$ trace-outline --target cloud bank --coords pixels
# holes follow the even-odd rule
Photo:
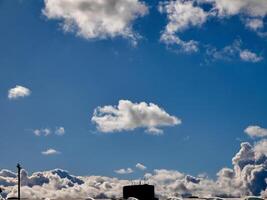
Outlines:
[[[151,103],[148,104],[144,102],[138,103],[134,103],[128,100],[120,100],[117,106],[113,106],[109,105],[101,107],[96,108],[92,118],[92,122],[96,124],[98,130],[105,133],[111,132],[130,131],[139,128],[145,128],[148,133],[155,134],[162,134],[162,130],[158,127],[168,126],[172,126],[176,125],[181,124],[181,120],[176,117],[169,114],[164,110],[155,104]]]
[[[106,1],[102,0],[44,0],[45,6],[43,10],[43,14],[49,19],[55,19],[61,21],[61,25],[64,31],[69,32],[73,32],[77,34],[77,35],[86,39],[98,39],[113,38],[118,36],[130,39],[135,42],[139,35],[134,31],[132,27],[134,22],[137,18],[142,17],[148,13],[148,8],[145,3],[138,0],[110,0]]]
[[[145,181],[156,186],[156,193],[159,197],[164,199],[170,197],[187,197],[193,195],[203,197],[215,196],[224,197],[242,197],[248,195],[266,195],[267,179],[267,140],[263,139],[252,145],[246,142],[241,143],[240,149],[232,159],[233,168],[222,168],[217,174],[216,180],[210,179],[207,176],[199,175],[195,177],[175,170],[160,169],[156,169],[151,172],[144,175]],[[46,198],[49,199],[63,199],[86,198],[90,197],[97,198],[113,198],[122,196],[122,187],[134,181],[138,182],[138,180],[125,180],[116,178],[100,176],[74,176],[64,170],[56,169],[54,170],[34,173],[30,175],[23,169],[21,173],[22,177],[22,196],[34,199]],[[16,174],[8,170],[0,170],[0,187],[4,188],[3,196],[8,197],[15,196],[17,191],[16,184]],[[131,171],[125,169],[119,172]]]

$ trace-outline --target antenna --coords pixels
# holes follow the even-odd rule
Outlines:
[[[21,167],[19,163],[17,165],[18,181],[18,200],[22,199],[20,197],[20,184],[21,178],[20,173],[22,168]]]

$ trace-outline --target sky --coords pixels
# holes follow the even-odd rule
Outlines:
[[[120,0],[105,1],[97,0],[0,0],[0,136],[1,156],[0,169],[14,169],[17,162],[30,172],[48,170],[56,168],[66,169],[76,175],[98,175],[128,178],[137,178],[150,171],[157,169],[177,170],[194,175],[206,173],[213,178],[222,167],[232,167],[232,157],[239,151],[241,142],[257,143],[254,138],[267,136],[267,78],[267,48],[267,12],[266,1],[237,0],[236,4],[226,0],[190,0],[186,1]]]

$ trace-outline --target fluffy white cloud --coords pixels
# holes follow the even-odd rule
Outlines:
[[[205,23],[207,19],[208,14],[200,7],[195,6],[193,1],[177,0],[175,1],[161,2],[159,6],[159,12],[167,14],[168,22],[161,36],[160,40],[168,45],[176,44],[180,47],[182,51],[189,52],[194,52],[198,51],[198,42],[193,40],[187,41],[183,40],[176,34],[183,31],[191,27],[198,27]]]
[[[136,168],[138,168],[140,170],[146,170],[147,168],[147,167],[140,163],[138,163],[136,164]]]
[[[262,128],[259,126],[248,126],[244,131],[245,133],[252,137],[266,137],[267,135],[267,129],[263,128]]]
[[[63,127],[58,127],[57,129],[56,127],[55,134],[61,136],[65,134],[65,128]]]
[[[8,91],[8,98],[11,99],[16,99],[24,97],[29,96],[31,93],[30,89],[27,88],[19,85],[16,85],[16,87],[12,88]]]
[[[33,130],[33,133],[37,136],[47,136],[51,134],[51,130],[49,128],[45,128],[43,129],[37,129]]]
[[[132,26],[134,21],[138,18],[143,16],[148,13],[148,8],[145,3],[138,0],[107,0],[109,1],[101,0],[44,0],[45,6],[43,10],[43,14],[49,19],[53,19],[62,20],[62,27],[64,31],[75,32],[77,35],[87,39],[100,39],[119,36],[132,39],[134,42],[139,36],[133,31]]]
[[[118,174],[130,174],[134,172],[131,168],[123,169],[124,168],[113,171]]]
[[[127,100],[120,100],[117,106],[112,106],[110,105],[102,107],[95,108],[94,114],[91,120],[97,125],[97,129],[102,132],[108,133],[109,132],[121,131],[126,130],[126,131],[133,130],[137,128],[146,128],[149,133],[156,134],[160,133],[158,127],[169,126],[173,126],[181,123],[181,120],[174,116],[169,115],[167,112],[155,104],[151,103],[148,104],[144,102],[138,103],[133,103]]]
[[[41,152],[43,155],[51,155],[60,154],[60,152],[54,149],[50,148],[46,150]]]

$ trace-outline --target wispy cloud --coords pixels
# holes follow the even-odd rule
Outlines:
[[[31,93],[30,89],[27,88],[19,85],[14,86],[16,87],[10,89],[8,92],[8,98],[12,100],[25,97],[29,96]]]
[[[210,46],[207,47],[206,52],[208,59],[215,60],[224,60],[229,61],[239,59],[245,62],[250,62],[255,63],[259,62],[263,60],[263,57],[259,55],[258,55],[254,52],[250,51],[252,50],[242,48],[242,42],[240,39],[236,39],[232,44],[228,45],[221,49],[217,49],[216,47]]]

